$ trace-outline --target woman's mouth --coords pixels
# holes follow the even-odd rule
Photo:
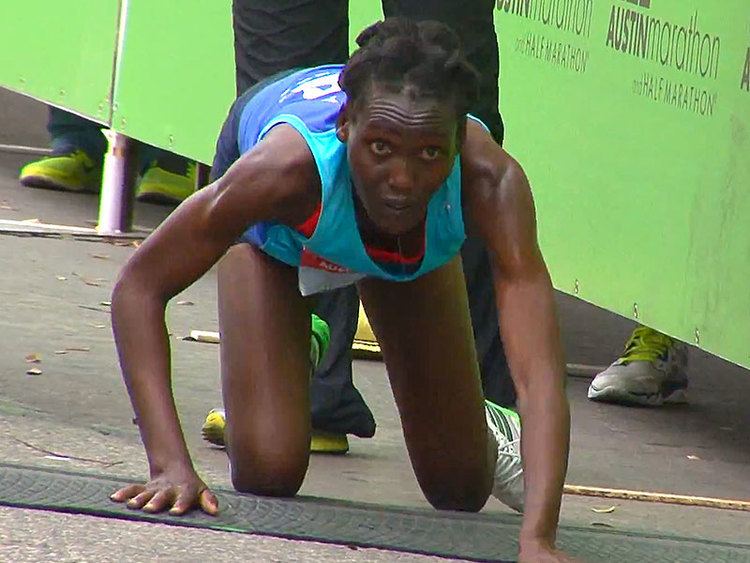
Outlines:
[[[401,212],[405,211],[411,208],[412,204],[408,200],[402,199],[389,199],[383,201],[384,206],[394,211]]]

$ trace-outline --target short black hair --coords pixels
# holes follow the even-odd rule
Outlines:
[[[478,97],[479,85],[479,74],[462,53],[459,37],[446,25],[435,21],[416,22],[405,18],[395,17],[375,24],[362,31],[356,40],[359,47],[350,58],[339,78],[340,86],[354,106],[367,99],[372,85],[376,83],[396,88],[400,91],[407,87],[414,87],[418,95],[447,101],[452,104],[459,119],[464,118]]]

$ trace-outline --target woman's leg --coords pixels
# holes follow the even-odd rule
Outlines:
[[[308,306],[297,289],[297,271],[269,257],[251,245],[242,243],[232,247],[219,265],[218,284],[219,319],[221,336],[222,392],[227,417],[226,438],[233,485],[238,491],[277,496],[291,496],[297,493],[308,467],[310,440],[309,381],[310,369],[310,315]]]
[[[496,449],[488,439],[483,398],[461,263],[458,256],[447,265],[413,282],[401,283],[367,280],[360,283],[360,294],[368,316],[382,349],[392,387],[400,415],[411,461],[421,488],[430,503],[437,508],[476,511],[482,508],[491,492],[495,463]]]

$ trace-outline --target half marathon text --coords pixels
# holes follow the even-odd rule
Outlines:
[[[536,34],[529,31],[525,36],[519,37],[516,41],[516,51],[529,57],[538,59],[549,64],[570,70],[579,73],[585,73],[589,57],[589,52],[581,48],[566,42],[551,40],[542,34]]]
[[[711,117],[714,113],[718,97],[718,92],[712,92],[680,82],[675,82],[663,77],[645,73],[641,77],[634,80],[633,85],[633,92],[637,95],[645,97],[653,101],[671,106],[700,115]]]

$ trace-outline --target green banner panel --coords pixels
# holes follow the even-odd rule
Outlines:
[[[231,0],[218,0],[211,2],[191,0],[181,3],[178,10],[169,2],[153,0],[128,0],[124,49],[119,59],[113,120],[113,128],[132,137],[208,163],[212,161],[216,138],[235,94],[233,41],[231,17]],[[353,0],[350,21],[350,33],[353,39],[360,30],[382,16],[379,2],[364,2]]]
[[[507,147],[524,165],[532,182],[538,209],[541,242],[558,288],[750,367],[750,221],[750,76],[750,5],[747,0],[726,0],[711,3],[694,0],[497,0],[495,15],[501,50],[501,110],[507,125]],[[112,127],[132,137],[210,163],[217,135],[234,95],[234,64],[230,0],[181,2],[178,8],[162,0],[123,0],[121,48],[116,59],[119,2],[115,0],[77,0],[74,13],[70,4],[39,0],[5,5],[0,23],[0,84],[104,122],[109,121],[109,95],[113,89]],[[380,3],[351,0],[350,37],[381,16]]]
[[[376,0],[349,0],[350,11],[349,15],[350,23],[350,53],[356,48],[356,38],[363,29],[376,22],[383,19],[382,5],[380,1]]]
[[[695,0],[498,0],[495,17],[501,44],[501,109],[507,124],[507,147],[523,162],[532,183],[538,209],[542,245],[557,287],[603,307],[638,320],[745,366],[750,366],[750,168],[750,3],[746,0],[699,2]]]
[[[43,101],[69,109],[103,123],[108,123],[110,115],[110,102],[118,26],[119,0],[76,0],[72,2],[61,2],[57,0],[33,0],[25,1],[3,0],[0,10],[0,85]]]
[[[161,0],[128,0],[125,6],[125,29],[123,47],[118,63],[112,128],[139,140],[206,162],[211,162],[216,138],[235,93],[234,78],[234,58],[231,16],[231,0],[198,1],[190,0],[177,4]]]

